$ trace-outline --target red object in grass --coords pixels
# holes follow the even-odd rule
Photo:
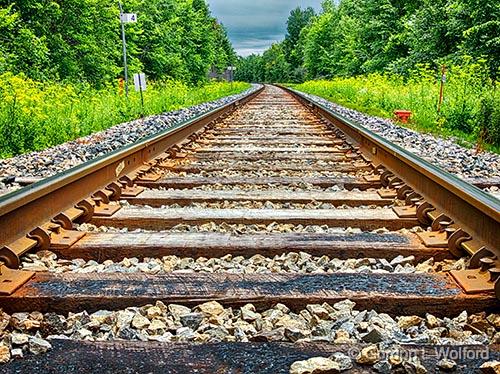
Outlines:
[[[411,117],[412,113],[411,111],[407,110],[395,110],[394,113],[402,123],[408,123],[408,119]]]

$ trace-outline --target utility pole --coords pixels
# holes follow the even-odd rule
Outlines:
[[[126,96],[128,99],[128,76],[127,57],[127,53],[126,40],[124,23],[123,16],[123,10],[122,5],[120,0],[119,2],[120,14],[121,32],[122,36],[123,54],[124,69],[125,85],[125,90]]]
[[[133,13],[124,13],[121,1],[118,1],[120,12],[121,32],[122,36],[123,52],[124,71],[125,83],[125,91],[127,99],[128,97],[128,76],[127,55],[127,49],[125,31],[125,23],[135,23],[137,20],[137,15]]]

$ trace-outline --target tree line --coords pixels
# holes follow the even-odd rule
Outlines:
[[[98,88],[123,75],[122,51],[118,1],[114,0],[0,0],[0,74],[8,72],[19,74],[38,81],[49,81],[86,82]],[[138,23],[125,25],[127,38],[130,73],[144,71],[148,77],[156,80],[174,79],[193,84],[206,80],[208,71],[213,68],[220,71],[235,62],[236,56],[225,29],[211,14],[208,6],[204,0],[123,0],[124,12],[138,13]]]
[[[484,61],[492,78],[497,79],[500,65],[500,7],[497,2],[489,0],[328,0],[323,2],[319,15],[311,8],[304,9],[298,8],[292,11],[287,21],[287,34],[283,41],[275,44],[261,55],[253,55],[239,60],[236,79],[247,81],[290,82],[301,82],[307,79],[328,78],[339,76],[350,76],[380,72],[389,72],[407,76],[419,63],[435,68],[442,64],[459,65],[471,59]]]

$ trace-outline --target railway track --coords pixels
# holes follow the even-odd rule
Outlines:
[[[421,372],[421,367],[434,368],[444,356],[435,346],[441,343],[462,372],[472,372],[485,362],[499,359],[500,325],[499,308],[499,200],[421,160],[360,127],[290,91],[267,85],[263,90],[141,142],[47,180],[40,181],[0,199],[0,237],[2,330],[14,356],[25,355],[0,366],[2,372],[40,371],[123,372],[286,373],[295,361],[338,353],[352,356],[352,372],[383,371],[391,361],[393,369]],[[362,349],[373,344],[381,351],[396,346],[399,357],[415,357],[402,362],[370,359]],[[29,338],[37,333],[43,338],[55,334],[51,349],[38,356],[29,352],[45,352],[44,343]]]

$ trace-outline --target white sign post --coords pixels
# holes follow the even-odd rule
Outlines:
[[[127,99],[128,97],[128,78],[127,55],[127,50],[125,33],[125,29],[124,25],[127,23],[133,23],[137,22],[137,15],[134,13],[123,13],[122,3],[119,1],[120,14],[121,28],[122,39],[123,49],[124,73],[125,77],[125,89]]]
[[[135,90],[138,91],[146,91],[146,78],[144,73],[140,73],[138,74],[134,74],[134,80]]]
[[[144,104],[143,91],[145,91],[147,87],[146,86],[146,77],[144,73],[137,73],[139,74],[134,74],[134,82],[135,90],[140,92],[143,117],[144,115]]]
[[[236,67],[234,66],[230,66],[226,69],[229,71],[231,86],[232,89],[233,86],[234,76],[234,72],[236,69]]]

